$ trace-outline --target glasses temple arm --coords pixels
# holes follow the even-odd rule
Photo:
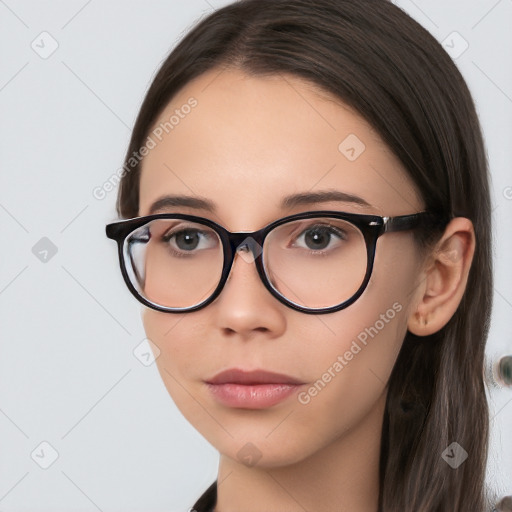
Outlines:
[[[425,212],[427,211],[413,214],[391,217],[383,217],[384,222],[382,229],[382,233],[409,230],[421,226],[430,227],[445,226],[453,216],[453,215],[440,214],[431,212]]]

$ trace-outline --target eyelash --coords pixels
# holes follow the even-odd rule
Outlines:
[[[325,224],[314,224],[316,225],[309,226],[300,232],[298,236],[293,239],[296,240],[303,235],[308,231],[316,229],[319,227],[324,228],[326,232],[330,235],[334,234],[341,240],[346,240],[346,234],[341,230],[333,226]],[[321,257],[326,256],[329,251],[323,250],[315,250],[307,249],[309,254]]]
[[[209,234],[208,232],[192,228],[178,228],[168,232],[161,236],[161,241],[167,243],[176,235],[186,231],[192,231],[192,232],[207,236]],[[192,256],[194,251],[184,251],[178,252],[174,249],[173,249],[169,243],[169,248],[174,256],[179,257],[188,257]]]
[[[322,224],[316,224],[307,227],[301,231],[298,235],[293,238],[293,242],[295,242],[309,231],[320,228],[323,228],[327,234],[336,236],[341,240],[346,240],[346,234],[341,230],[333,226]],[[202,235],[206,238],[208,238],[209,232],[191,228],[178,228],[167,232],[161,236],[161,241],[167,243],[174,237],[186,231],[190,231],[196,234]],[[169,248],[174,256],[179,257],[188,257],[194,255],[194,250],[190,251],[176,251],[169,243]],[[329,250],[314,250],[305,248],[310,255],[320,257],[328,255]]]

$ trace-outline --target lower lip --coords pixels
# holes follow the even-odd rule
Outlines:
[[[233,383],[217,384],[207,383],[209,390],[218,401],[224,405],[231,407],[254,409],[261,409],[273,406],[289,397],[297,391],[300,385],[290,384],[263,384],[245,385]]]

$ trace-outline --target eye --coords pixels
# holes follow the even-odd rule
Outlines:
[[[341,241],[346,240],[347,237],[344,231],[336,227],[327,225],[317,224],[318,225],[311,226],[302,231],[300,235],[295,240],[291,246],[302,246],[313,251],[323,251],[328,248],[333,248],[333,245],[336,246],[336,241]]]
[[[199,250],[209,249],[216,246],[218,240],[216,235],[211,231],[188,227],[189,228],[180,228],[169,231],[162,235],[161,240],[168,243],[174,249],[185,252],[189,252]]]

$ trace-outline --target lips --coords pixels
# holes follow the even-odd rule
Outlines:
[[[224,406],[245,409],[263,409],[271,407],[285,400],[296,392],[304,383],[297,379],[288,375],[260,370],[246,371],[239,369],[229,369],[218,374],[205,382],[211,397]]]
[[[260,370],[245,371],[240,369],[229,369],[214,376],[213,378],[206,380],[207,383],[212,384],[224,384],[229,383],[247,385],[270,384],[281,384],[298,385],[303,384],[303,382],[293,377],[283,374]]]

